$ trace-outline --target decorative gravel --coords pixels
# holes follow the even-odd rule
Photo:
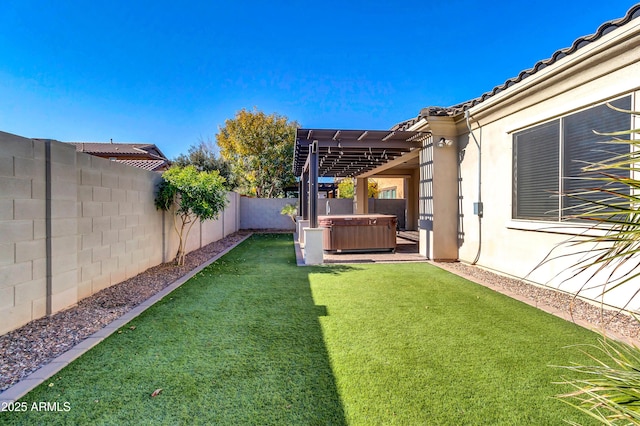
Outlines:
[[[590,302],[577,298],[572,294],[545,287],[497,274],[479,267],[457,262],[451,263],[436,264],[437,266],[475,282],[482,284],[508,295],[512,293],[518,295],[532,305],[539,307],[546,307],[567,314],[573,321],[596,331],[603,332],[612,337],[637,345],[640,334],[640,322],[628,313],[615,309],[608,309],[594,302]]]
[[[248,234],[239,232],[187,254],[184,266],[178,267],[172,262],[162,264],[151,268],[140,274],[125,281],[105,289],[89,297],[79,301],[77,305],[48,317],[40,318],[4,335],[0,336],[0,391],[5,390],[74,346],[92,334],[129,311],[192,270],[240,241]]]

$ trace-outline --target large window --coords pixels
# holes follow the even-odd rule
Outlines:
[[[592,187],[593,183],[579,178],[587,176],[581,170],[587,164],[605,160],[621,153],[628,152],[629,146],[625,144],[604,144],[612,137],[599,135],[593,132],[612,132],[630,129],[631,119],[629,114],[616,111],[604,104],[513,134],[513,218],[557,221],[561,220],[563,210],[575,205],[578,200],[559,195]],[[613,106],[627,110],[631,109],[631,97],[627,96],[610,102]]]
[[[393,188],[389,188],[381,190],[378,194],[378,198],[381,199],[396,199],[397,197],[397,189],[398,188],[394,187]]]

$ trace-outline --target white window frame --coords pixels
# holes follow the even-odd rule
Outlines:
[[[578,222],[563,220],[561,216],[564,197],[558,195],[558,213],[557,220],[528,218],[516,218],[516,188],[514,167],[516,154],[512,154],[512,164],[511,219],[506,222],[506,228],[513,229],[575,235],[583,233],[587,235],[604,235],[609,227],[588,225]],[[523,128],[511,133],[512,149],[515,149],[515,136],[520,133],[558,120],[558,142],[559,146],[558,155],[558,188],[560,193],[564,193],[565,187],[565,163],[564,158],[565,154],[564,127],[565,119],[571,116],[608,103],[629,97],[630,99],[631,110],[638,110],[635,106],[637,97],[635,91],[605,101],[592,104],[579,110],[573,111],[546,121],[537,123],[529,127]],[[637,117],[632,116],[630,122],[630,128],[637,128],[636,123],[640,122]],[[632,136],[637,139],[638,135]]]

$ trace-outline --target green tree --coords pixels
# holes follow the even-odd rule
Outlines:
[[[215,144],[210,140],[206,141],[200,140],[198,144],[190,146],[187,154],[181,154],[172,161],[173,164],[180,167],[185,167],[189,165],[194,165],[200,171],[212,171],[217,170],[226,181],[226,187],[230,190],[235,189],[235,179],[232,174],[230,164],[223,159],[216,156]]]
[[[233,174],[237,180],[237,189],[241,194],[265,198],[283,197],[286,187],[295,183],[295,178],[292,168],[293,155],[296,129],[300,126],[294,121],[289,121],[287,117],[274,114],[268,115],[258,110],[250,111],[243,109],[236,114],[235,118],[226,120],[224,125],[216,136],[216,141],[221,150],[221,157],[230,163]]]
[[[180,266],[184,264],[186,253],[186,244],[189,234],[197,218],[201,221],[218,218],[219,213],[225,208],[227,202],[226,197],[225,179],[221,176],[217,170],[207,172],[197,170],[195,166],[191,165],[184,167],[174,166],[162,174],[163,179],[159,186],[155,200],[156,208],[165,211],[172,211],[174,228],[179,238],[179,245],[175,259],[176,264]]]
[[[298,210],[297,205],[293,204],[286,204],[281,210],[281,214],[289,216],[294,223],[296,222],[296,218]]]
[[[351,178],[343,178],[338,184],[338,198],[344,198],[353,199],[354,195],[354,180]],[[368,198],[377,198],[379,191],[377,182],[372,179],[368,179]]]

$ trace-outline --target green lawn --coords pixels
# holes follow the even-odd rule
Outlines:
[[[565,345],[597,342],[595,334],[427,264],[368,265],[296,267],[291,235],[257,235],[246,241],[150,309],[21,400],[27,406],[27,412],[0,414],[0,424],[183,424],[364,425],[387,424],[412,425],[555,425],[566,419],[588,422],[585,417],[551,397],[565,389],[553,384],[563,371],[548,367],[583,360],[576,348],[566,350]],[[45,412],[31,410],[33,402],[58,402],[69,411]],[[158,396],[150,397],[155,389],[163,389]]]

